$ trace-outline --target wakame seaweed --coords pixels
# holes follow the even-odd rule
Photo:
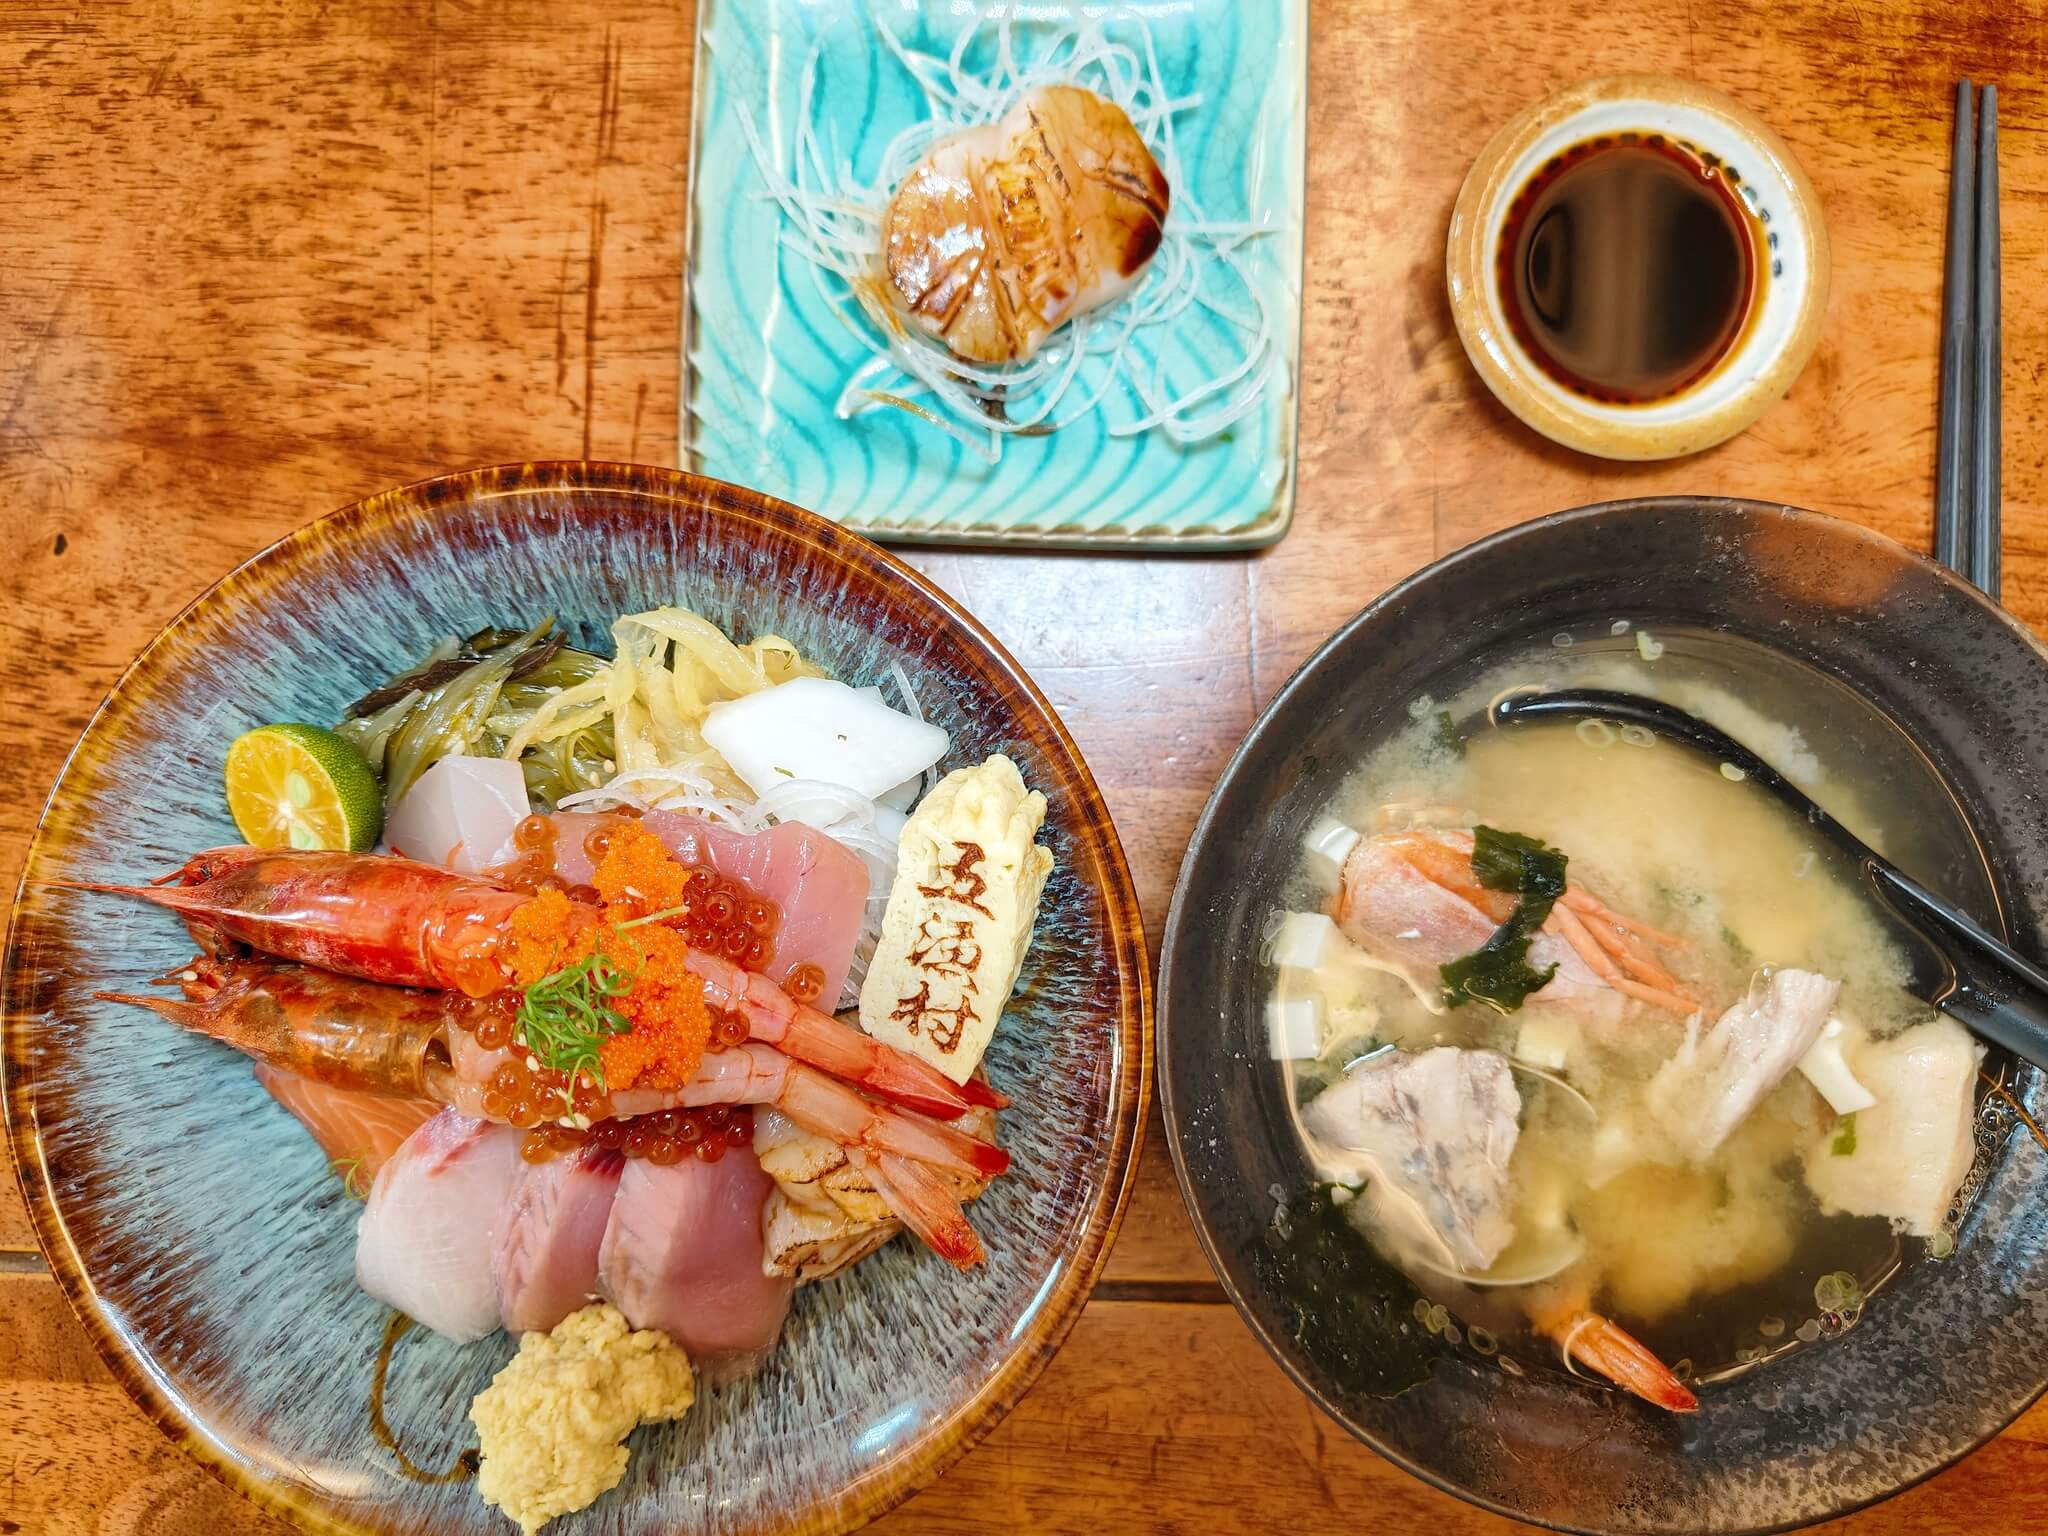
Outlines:
[[[1542,926],[1566,885],[1567,857],[1536,838],[1479,825],[1475,830],[1471,864],[1475,878],[1486,888],[1517,893],[1518,901],[1512,913],[1479,950],[1439,967],[1447,1006],[1478,1002],[1505,1014],[1519,1010],[1529,994],[1548,984],[1558,969],[1555,964],[1540,972],[1527,963],[1531,937]]]
[[[426,660],[352,702],[343,712],[343,720],[360,718],[385,708],[415,691],[424,693],[440,687],[492,658],[493,654],[521,641],[527,632],[491,627],[467,637],[452,654]],[[566,647],[564,634],[557,629],[540,642],[528,646],[514,659],[508,676],[520,679],[544,666]]]
[[[1435,737],[1437,744],[1450,755],[1460,758],[1465,756],[1465,740],[1450,712],[1446,709],[1437,712]]]
[[[569,645],[552,616],[525,630],[489,626],[460,640],[445,639],[422,662],[350,704],[335,729],[359,749],[384,786],[388,803],[395,803],[431,765],[450,754],[499,757],[510,738],[556,695],[590,681],[608,665],[602,658]],[[596,718],[578,728],[529,744],[518,759],[529,795],[541,811],[551,810],[563,795],[601,783],[612,772],[615,730],[608,711],[595,711]]]
[[[1266,1231],[1259,1260],[1290,1317],[1295,1340],[1342,1391],[1377,1396],[1395,1396],[1429,1379],[1446,1350],[1415,1318],[1414,1307],[1421,1294],[1400,1270],[1379,1256],[1346,1215],[1336,1196],[1341,1186],[1315,1184],[1284,1206]]]

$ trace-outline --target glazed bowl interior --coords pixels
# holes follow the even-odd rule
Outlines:
[[[1163,945],[1158,1019],[1162,1102],[1184,1195],[1212,1261],[1244,1318],[1299,1385],[1354,1434],[1414,1473],[1479,1504],[1529,1520],[1582,1531],[1746,1532],[1806,1524],[1888,1495],[1956,1459],[2012,1421],[2044,1387],[2039,1340],[2048,1334],[2048,1158],[2007,1113],[1979,1117],[1981,1185],[1947,1261],[1911,1264],[1845,1335],[1704,1388],[1698,1415],[1678,1418],[1545,1368],[1523,1371],[1445,1344],[1426,1382],[1394,1397],[1344,1390],[1328,1337],[1304,1333],[1288,1294],[1287,1256],[1268,1238],[1279,1200],[1311,1183],[1281,1067],[1268,1059],[1263,1003],[1274,974],[1260,959],[1263,924],[1290,896],[1304,835],[1371,747],[1499,662],[1534,645],[1614,644],[1617,622],[1707,636],[1731,690],[1770,716],[1818,724],[1817,756],[1893,777],[1914,811],[1895,828],[1894,858],[2036,958],[2048,954],[2048,822],[2041,811],[2048,751],[2048,655],[2025,629],[1951,574],[1865,529],[1794,509],[1728,500],[1669,498],[1584,508],[1520,527],[1444,559],[1374,602],[1303,666],[1262,716],[1221,779],[1187,853]],[[2018,1072],[2012,1087],[2038,1118],[2048,1105],[2037,1073]]]
[[[6,1120],[29,1207],[54,1271],[119,1379],[165,1430],[244,1490],[314,1526],[364,1532],[494,1532],[505,1525],[468,1484],[425,1486],[405,1479],[369,1433],[365,1407],[386,1312],[352,1280],[356,1211],[318,1150],[229,1050],[93,996],[174,969],[192,950],[177,924],[152,908],[51,885],[53,879],[144,880],[236,835],[221,802],[221,756],[236,733],[267,720],[332,721],[353,696],[424,654],[437,637],[550,614],[606,655],[613,618],[663,603],[691,605],[740,638],[775,631],[843,680],[870,684],[900,660],[926,714],[952,734],[947,767],[1007,752],[1050,803],[1043,839],[1057,859],[1023,977],[987,1061],[992,1079],[1014,1095],[1000,1131],[1016,1162],[971,1209],[990,1261],[966,1276],[906,1240],[798,1297],[781,1344],[757,1377],[708,1391],[682,1424],[638,1431],[620,1488],[551,1532],[816,1532],[856,1525],[937,1474],[1017,1400],[1070,1327],[1105,1255],[1133,1172],[1149,1062],[1144,946],[1124,858],[1085,764],[1044,699],[991,638],[923,579],[871,545],[804,512],[712,480],[620,465],[530,465],[447,477],[381,496],[309,525],[237,570],[180,616],[131,668],[90,725],[56,787],[27,862],[4,969]],[[392,1430],[421,1466],[447,1466],[474,1439],[466,1408],[514,1347],[502,1333],[464,1348],[418,1332],[399,1345],[385,1402]]]

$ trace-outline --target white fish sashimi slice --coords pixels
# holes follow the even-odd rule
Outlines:
[[[519,1167],[519,1131],[445,1110],[431,1118],[407,1139],[376,1177],[357,1230],[356,1279],[365,1292],[451,1340],[468,1343],[498,1329],[500,1309],[492,1272],[492,1250]]]
[[[626,1161],[621,1152],[589,1145],[539,1164],[522,1163],[491,1255],[503,1326],[510,1332],[548,1331],[598,1296],[599,1252]]]
[[[431,765],[391,808],[382,833],[385,843],[403,856],[476,874],[512,856],[512,831],[529,812],[528,794],[520,765],[497,758],[449,756]]]
[[[776,1343],[789,1306],[793,1282],[763,1273],[763,1209],[774,1184],[748,1148],[737,1148],[711,1164],[692,1156],[665,1168],[644,1159],[630,1160],[620,1182],[600,1251],[599,1286],[636,1329],[661,1329],[714,1379],[744,1371]]]
[[[1814,972],[1789,967],[1772,972],[1696,1040],[1690,1037],[1649,1083],[1648,1101],[1680,1149],[1694,1162],[1705,1162],[1756,1106],[1794,1067],[1818,1038],[1839,997],[1840,983]]]

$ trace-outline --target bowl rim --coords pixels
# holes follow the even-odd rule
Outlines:
[[[1186,1134],[1168,1064],[1173,1042],[1170,978],[1176,962],[1192,870],[1214,827],[1224,788],[1238,775],[1256,740],[1326,659],[1346,645],[1353,633],[1451,567],[1549,529],[1575,523],[1685,508],[1767,515],[1826,525],[1840,536],[1883,545],[1926,568],[1935,578],[1975,604],[1985,618],[2013,630],[2048,667],[2048,647],[2011,613],[1947,567],[1864,524],[1787,504],[1740,497],[1670,493],[1584,504],[1520,522],[1441,555],[1371,599],[1304,658],[1255,717],[1218,776],[1188,841],[1160,936],[1154,1014],[1159,1103],[1176,1182],[1199,1245],[1241,1321],[1291,1383],[1334,1422],[1376,1454],[1435,1489],[1488,1512],[1539,1528],[1574,1533],[1591,1529],[1535,1515],[1461,1485],[1409,1457],[1351,1421],[1328,1396],[1304,1376],[1280,1341],[1261,1325],[1226,1267],[1213,1235],[1199,1211],[1183,1145]],[[1744,1528],[1739,1536],[1770,1536],[1853,1514],[1884,1502],[1949,1469],[2003,1433],[2048,1392],[2048,1366],[2039,1385],[2001,1424],[1933,1465],[1893,1487],[1819,1515]]]
[[[207,1423],[184,1412],[100,1304],[93,1280],[63,1221],[42,1160],[34,1088],[24,1043],[39,1022],[23,1006],[28,959],[16,936],[27,895],[67,818],[61,799],[88,743],[122,698],[153,686],[162,655],[196,613],[235,598],[236,588],[288,570],[319,543],[374,538],[391,525],[502,497],[598,493],[644,499],[665,509],[683,505],[795,540],[808,558],[840,564],[907,591],[982,654],[1009,704],[1044,728],[1047,746],[1070,761],[1075,784],[1072,836],[1096,853],[1109,954],[1120,983],[1113,1016],[1117,1046],[1104,1095],[1109,1108],[1106,1162],[1075,1253],[982,1388],[884,1461],[777,1527],[790,1536],[822,1536],[861,1527],[937,1479],[988,1434],[1030,1389],[1076,1323],[1114,1245],[1141,1163],[1154,1053],[1151,983],[1142,915],[1123,848],[1094,776],[1056,710],[1002,643],[931,580],[873,542],[810,511],[742,486],[668,467],[588,460],[537,460],[473,468],[427,477],[372,494],[310,519],[259,549],[178,609],[117,676],[63,760],[28,843],[0,957],[0,1109],[16,1179],[48,1268],[100,1357],[130,1399],[167,1438],[235,1492],[301,1528],[347,1536],[387,1536],[262,1475],[221,1449]]]
[[[1445,280],[1456,327],[1468,359],[1497,399],[1530,428],[1561,444],[1600,458],[1624,461],[1670,460],[1709,449],[1750,426],[1783,397],[1810,361],[1820,339],[1832,281],[1831,250],[1824,209],[1809,176],[1785,140],[1747,103],[1693,80],[1669,74],[1631,72],[1600,75],[1574,82],[1525,108],[1496,131],[1472,162],[1456,199],[1445,243]],[[1637,409],[1600,406],[1551,381],[1498,319],[1493,242],[1495,218],[1522,190],[1508,175],[1545,135],[1618,104],[1703,118],[1734,137],[1780,181],[1809,269],[1803,294],[1774,343],[1747,330],[1709,370],[1710,379],[1744,364],[1754,375],[1717,403],[1696,399],[1703,384],[1689,384],[1657,407],[1666,414],[1640,418]],[[1760,310],[1754,307],[1745,324],[1753,328]]]

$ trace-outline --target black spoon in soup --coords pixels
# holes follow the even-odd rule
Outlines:
[[[1850,859],[1881,904],[1928,943],[1940,964],[1915,966],[1913,992],[1978,1035],[2043,1069],[2048,1069],[2048,975],[1964,914],[1890,863],[1754,753],[1700,718],[1659,700],[1621,691],[1583,689],[1511,693],[1491,705],[1488,718],[1499,727],[1585,718],[1632,724],[1691,747],[1773,793]]]

